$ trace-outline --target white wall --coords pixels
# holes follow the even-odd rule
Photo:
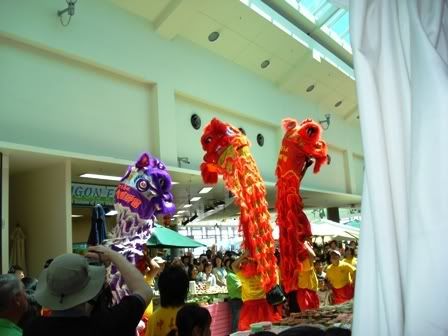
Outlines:
[[[78,62],[69,60],[19,44],[6,43],[0,46],[1,77],[0,82],[2,94],[0,133],[2,138],[15,143],[23,143],[41,147],[130,159],[136,158],[142,148],[150,148],[148,128],[150,124],[150,87]]]
[[[215,114],[228,121],[243,124],[253,142],[253,152],[264,176],[268,181],[274,182],[274,169],[281,137],[280,122],[285,117],[322,119],[323,115],[318,106],[300,97],[289,94],[245,69],[185,40],[179,39],[168,41],[163,39],[153,31],[149,23],[118,8],[107,1],[85,1],[78,3],[76,14],[68,27],[62,27],[55,14],[62,4],[51,0],[29,1],[5,0],[0,3],[0,72],[6,75],[0,77],[0,140],[125,159],[134,159],[138,151],[149,150],[159,156],[169,165],[177,165],[177,156],[187,156],[193,161],[189,168],[196,169],[203,154],[198,140],[201,133],[193,130],[189,124],[189,112],[199,110],[205,123]],[[345,151],[362,155],[360,128],[333,115],[331,126],[324,136],[332,146],[333,164],[325,168],[318,177],[307,176],[303,186],[341,192],[348,192],[344,156]],[[260,128],[265,133],[266,147],[258,148],[254,137]],[[91,118],[98,122],[105,120],[100,129],[95,131]],[[190,100],[178,99],[187,96]]]
[[[52,258],[64,253],[71,252],[72,244],[71,219],[71,191],[70,162],[67,160],[61,163],[11,176],[11,190],[10,197],[11,221],[12,225],[20,224],[26,235],[26,254],[28,273],[32,276],[36,277],[42,269],[44,263],[47,259]]]

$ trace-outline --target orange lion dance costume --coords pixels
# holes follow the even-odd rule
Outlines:
[[[208,184],[215,184],[218,180],[218,175],[222,175],[226,186],[235,196],[235,202],[240,208],[240,229],[243,234],[243,246],[257,262],[248,264],[242,270],[245,276],[249,277],[260,275],[263,288],[266,294],[276,286],[276,264],[274,243],[267,203],[265,199],[266,193],[265,186],[253,157],[249,149],[250,144],[245,135],[231,125],[214,118],[205,128],[201,140],[202,146],[205,151],[204,162],[200,165],[203,181]]]
[[[318,173],[322,165],[327,162],[327,144],[321,139],[322,129],[318,123],[308,119],[299,124],[295,119],[283,119],[282,123],[285,133],[280,151],[276,170],[277,182],[277,197],[276,201],[277,217],[277,222],[280,232],[279,242],[281,255],[280,266],[283,286],[286,293],[293,291],[298,289],[298,275],[303,267],[302,261],[309,255],[304,246],[304,240],[312,235],[310,223],[303,211],[303,202],[300,192],[300,185],[308,167],[312,165],[314,160],[314,173]]]

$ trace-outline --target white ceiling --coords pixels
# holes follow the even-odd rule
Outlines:
[[[314,58],[311,50],[270,22],[237,0],[126,0],[108,0],[120,7],[151,22],[155,30],[163,37],[168,39],[179,38],[184,38],[243,67],[272,82],[285,91],[302,96],[318,104],[323,112],[336,113],[347,121],[357,122],[358,112],[354,80],[349,77],[324,59]],[[208,35],[216,30],[221,35],[216,42],[208,42]],[[270,66],[263,70],[260,65],[265,60],[270,60]],[[311,85],[315,85],[315,89],[309,93],[305,89]],[[339,101],[343,101],[339,107],[333,106]]]
[[[176,167],[169,167],[172,180],[180,183],[173,186],[173,194],[175,199],[176,207],[181,210],[191,197],[199,196],[203,198],[198,202],[193,202],[194,206],[188,209],[192,213],[199,208],[203,208],[212,204],[216,201],[228,201],[229,195],[224,186],[222,179],[208,194],[197,194],[204,186],[199,172]],[[79,176],[84,173],[92,173],[116,176],[121,176],[127,169],[127,165],[106,162],[76,159],[71,159],[72,182],[106,185],[116,185],[118,182],[100,180],[96,180],[81,178]],[[15,175],[42,168],[51,165],[64,162],[65,158],[45,154],[41,154],[14,150],[6,151],[10,158],[10,175]],[[320,208],[331,207],[349,207],[352,205],[359,205],[361,201],[360,196],[355,195],[303,189],[302,191],[305,207],[312,208],[316,207]],[[227,217],[235,217],[240,210],[233,205],[231,205],[224,210],[213,215],[208,219],[213,219]],[[271,183],[266,186],[267,192],[267,199],[270,209],[274,211],[275,205],[276,189],[274,184]]]

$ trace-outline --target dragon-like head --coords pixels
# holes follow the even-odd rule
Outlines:
[[[309,158],[315,159],[314,171],[315,173],[319,172],[320,168],[327,160],[327,147],[326,143],[322,138],[322,128],[320,124],[310,119],[306,119],[299,124],[296,120],[289,118],[282,120],[282,123],[285,133],[283,142],[294,145],[298,151],[300,151]]]
[[[247,138],[240,131],[240,130],[228,123],[223,122],[216,118],[213,118],[209,124],[204,128],[204,132],[201,138],[202,149],[206,152],[203,158],[204,161],[201,165],[201,171],[204,182],[211,184],[217,183],[218,175],[217,164],[218,166],[220,157],[229,146],[238,146],[240,147],[248,144]]]
[[[173,196],[171,193],[171,178],[164,164],[159,160],[151,156],[147,153],[143,153],[133,166],[130,166],[117,188],[115,195],[115,202],[124,206],[128,207],[134,212],[138,213],[141,219],[149,219],[160,214],[165,215],[172,215],[175,211],[175,206],[173,200]]]

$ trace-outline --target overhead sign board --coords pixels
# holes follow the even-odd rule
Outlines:
[[[114,196],[116,188],[115,186],[109,186],[86,184],[72,183],[72,205],[86,205],[93,206],[97,204],[114,206]]]

